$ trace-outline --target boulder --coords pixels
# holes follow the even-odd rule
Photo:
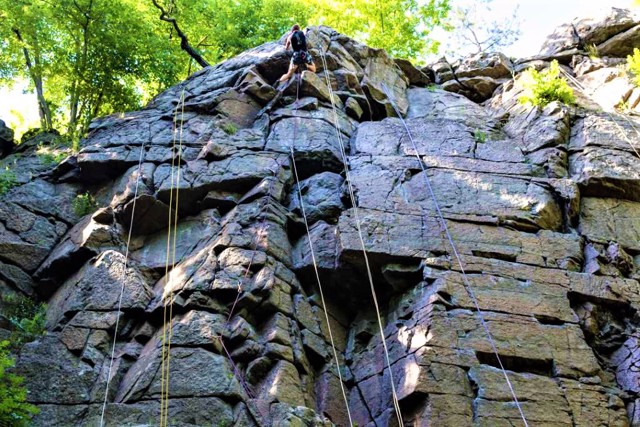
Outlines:
[[[510,78],[512,74],[512,65],[510,60],[504,54],[496,52],[481,53],[464,58],[455,69],[456,76],[460,78],[473,77],[489,77],[493,79]]]
[[[489,173],[465,172],[459,167],[454,170],[438,167],[430,167],[426,177],[416,164],[417,160],[389,156],[379,157],[371,161],[352,160],[351,183],[358,195],[358,206],[367,209],[377,209],[389,212],[412,214],[417,215],[434,212],[433,201],[427,190],[426,178],[434,190],[436,199],[443,205],[441,209],[445,216],[458,219],[476,217],[475,222],[485,222],[491,224],[505,224],[518,229],[533,230],[541,228],[557,231],[561,229],[563,218],[552,191],[541,183],[536,183],[518,178],[493,175]]]
[[[25,345],[18,360],[15,372],[29,379],[30,389],[28,400],[40,404],[74,405],[95,401],[98,390],[98,378],[101,369],[102,359],[97,366],[87,360],[78,360],[56,336],[46,336],[39,340]],[[40,422],[47,423],[46,419]]]
[[[407,78],[410,85],[415,86],[424,86],[428,85],[432,82],[427,75],[419,69],[414,66],[410,61],[404,59],[396,58],[394,60],[397,65],[403,72]]]
[[[304,205],[304,210],[308,221],[310,225],[321,219],[330,222],[335,222],[339,213],[343,208],[343,204],[341,199],[342,193],[343,178],[339,175],[331,172],[324,172],[313,176],[301,182],[292,189],[291,201],[289,205],[289,209],[295,211],[302,216],[302,209],[301,200]]]
[[[606,243],[612,241],[618,242],[622,247],[632,251],[637,251],[640,247],[640,218],[637,210],[640,204],[636,202],[622,201],[617,199],[605,198],[596,198],[584,197],[581,202],[580,225],[580,230],[589,240],[602,243]]]
[[[201,348],[176,347],[170,349],[170,356],[173,361],[170,365],[168,376],[174,379],[172,383],[172,394],[178,397],[190,398],[216,397],[241,399],[244,394],[238,380],[235,376],[227,358]],[[159,399],[161,391],[161,380],[160,376],[161,354],[160,341],[153,339],[145,348],[137,362],[127,373],[116,397],[118,403],[133,402],[143,399]],[[201,372],[211,372],[215,370],[215,375],[202,375]]]
[[[365,77],[361,80],[362,87],[368,98],[372,108],[374,118],[394,117],[406,115],[408,105],[406,98],[406,90],[408,86],[407,79],[403,72],[394,67],[393,61],[383,51],[375,56],[368,58],[365,68]]]
[[[640,43],[640,25],[635,25],[635,26],[610,38],[597,46],[598,52],[601,55],[622,58],[626,58],[627,55],[633,55],[633,48]]]
[[[171,425],[324,426],[349,424],[344,399],[357,425],[396,425],[391,383],[399,395],[404,425],[518,425],[521,421],[497,358],[501,361],[531,425],[631,425],[639,420],[637,312],[640,308],[640,209],[636,122],[634,116],[603,113],[580,92],[578,110],[553,102],[541,109],[522,105],[519,73],[525,65],[543,69],[557,58],[593,92],[640,105],[635,88],[626,92],[612,71],[621,58],[587,59],[581,51],[586,41],[601,46],[634,39],[635,17],[615,10],[611,17],[575,27],[582,41],[571,40],[572,28],[561,30],[547,55],[512,62],[499,53],[476,55],[450,65],[444,60],[422,70],[325,27],[311,27],[308,39],[319,73],[302,73],[299,93],[295,83],[279,92],[269,85],[286,72],[290,60],[282,42],[269,42],[196,73],[155,97],[143,110],[96,119],[78,153],[53,170],[34,155],[40,143],[52,142],[56,135],[42,135],[21,145],[1,163],[12,165],[17,181],[0,202],[0,290],[5,295],[24,294],[47,303],[46,335],[22,347],[17,368],[41,413],[31,421],[35,426],[99,424],[106,390],[105,420],[107,425],[149,425],[157,423],[162,402]],[[91,193],[100,208],[80,219],[72,207],[77,194]],[[6,315],[0,322],[0,336],[8,336]],[[302,205],[310,225],[302,220]]]
[[[572,178],[581,188],[582,193],[587,196],[615,197],[638,202],[640,198],[639,194],[640,176],[638,172],[640,165],[640,158],[636,155],[633,130],[634,122],[630,119],[624,120],[603,114],[589,114],[574,125],[569,145],[570,151],[569,168]]]
[[[125,245],[122,239],[121,230],[113,224],[113,214],[111,214],[112,224],[103,224],[99,223],[88,216],[69,231],[36,271],[34,276],[41,283],[37,290],[41,295],[50,296],[55,292],[57,284],[63,282],[73,271],[73,266],[82,265],[91,258],[99,254],[102,250],[119,248]]]
[[[86,265],[64,283],[49,301],[47,316],[50,325],[55,325],[64,321],[65,317],[70,313],[86,310],[117,310],[119,306],[121,310],[129,311],[133,310],[143,311],[151,299],[152,293],[141,274],[125,262],[125,257],[121,253],[111,250],[104,252],[94,261]]]
[[[579,80],[589,93],[589,97],[598,104],[606,111],[613,111],[615,107],[619,107],[628,100],[634,88],[634,87],[625,76],[621,77],[618,69],[614,67],[608,67],[583,75]]]
[[[276,91],[273,87],[269,85],[259,73],[256,66],[248,68],[237,87],[238,91],[242,93],[247,93],[251,95],[262,103],[265,104],[276,96]]]
[[[575,264],[574,260],[581,260],[580,238],[575,235],[569,235],[543,230],[536,233],[523,233],[500,227],[448,220],[447,224],[460,253],[479,256],[493,257],[505,260],[511,260],[525,264],[561,268],[573,268]],[[449,249],[439,230],[440,226],[436,218],[413,215],[382,212],[369,209],[360,209],[361,226],[363,230],[365,247],[372,254],[385,254],[400,257],[429,257],[431,252],[442,253],[449,253]],[[350,258],[361,254],[362,248],[354,219],[353,212],[347,211],[341,215],[338,225],[340,244],[338,249],[340,256]],[[379,227],[388,231],[389,235],[396,236],[396,239],[376,239],[371,232]],[[547,251],[543,258],[538,251],[541,246]]]
[[[433,71],[435,78],[435,83],[442,84],[454,78],[454,74],[453,69],[454,65],[449,63],[445,57],[443,57],[435,63],[430,65],[429,68]]]
[[[494,94],[495,89],[502,83],[490,77],[480,76],[475,76],[473,77],[465,77],[447,81],[443,84],[442,88],[447,91],[459,93],[476,102],[480,103],[490,98]]]

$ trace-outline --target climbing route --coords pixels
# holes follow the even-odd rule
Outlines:
[[[364,241],[357,205],[350,177],[347,157],[345,147],[339,125],[334,96],[328,73],[329,68],[323,51],[320,50],[327,88],[329,89],[330,98],[334,117],[334,126],[336,133],[336,137],[339,143],[346,181],[352,206],[353,206],[355,220],[367,272],[371,293],[373,300],[380,335],[390,380],[394,409],[399,425],[403,426],[403,420],[395,386],[395,382],[393,374],[382,321],[381,314],[376,291],[373,283],[373,279]]]
[[[405,130],[410,141],[424,178],[425,184],[432,200],[443,231],[446,236],[458,265],[462,274],[465,290],[473,302],[478,316],[506,382],[513,400],[518,410],[525,427],[528,427],[528,423],[521,405],[501,359],[494,340],[479,304],[471,283],[466,273],[463,262],[447,225],[447,223],[442,212],[427,173],[427,169],[420,157],[419,150],[405,121],[397,107],[393,97],[385,84],[383,84],[383,88]]]
[[[333,357],[347,414],[349,421],[349,425],[353,425],[353,422],[341,368],[336,348],[334,337],[325,299],[324,292],[318,269],[318,266],[310,231],[308,220],[295,158],[295,144],[297,140],[297,131],[299,123],[298,117],[294,123],[293,140],[290,144],[290,152],[298,198],[302,212],[310,253],[312,258],[313,268],[321,299],[322,307],[332,349]],[[299,94],[301,74],[296,73],[296,104],[299,99]]]

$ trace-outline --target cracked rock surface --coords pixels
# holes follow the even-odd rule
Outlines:
[[[281,43],[267,43],[201,72],[159,95],[141,111],[96,119],[78,154],[53,170],[29,155],[11,155],[0,161],[34,169],[32,176],[20,173],[17,186],[0,197],[0,290],[31,295],[48,302],[47,335],[22,347],[17,367],[31,393],[27,398],[41,409],[33,425],[97,426],[106,392],[105,424],[109,426],[157,425],[163,403],[173,426],[349,426],[330,340],[331,330],[352,420],[360,426],[398,426],[392,403],[391,376],[406,426],[513,426],[521,422],[492,346],[497,350],[530,426],[640,426],[639,348],[640,268],[640,160],[621,134],[640,147],[639,121],[631,115],[623,121],[601,111],[552,103],[541,110],[519,104],[518,76],[511,80],[514,63],[498,54],[468,59],[458,69],[464,79],[490,79],[495,86],[482,94],[429,86],[428,74],[324,27],[312,28],[309,41],[314,58],[326,54],[328,69],[319,68],[317,75],[302,74],[298,100],[294,86],[278,91],[267,84],[286,71],[288,58]],[[582,37],[603,46],[638,24],[625,14],[617,14],[590,30],[579,30]],[[98,210],[79,219],[71,207],[74,197],[87,191],[95,195]],[[174,141],[174,117],[183,94],[186,102],[181,141]],[[427,186],[431,187],[463,265],[456,260]],[[544,46],[550,55],[575,47],[559,35]],[[368,279],[367,264],[379,303],[382,328],[380,332]],[[491,336],[490,342],[468,289],[472,288]],[[388,348],[391,370],[387,368],[381,333]],[[111,370],[111,345],[116,343]]]

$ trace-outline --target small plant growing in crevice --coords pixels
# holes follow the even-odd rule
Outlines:
[[[97,209],[97,204],[94,197],[90,193],[86,192],[83,194],[78,194],[74,200],[72,205],[74,213],[79,217],[83,217],[93,212]]]
[[[68,153],[65,151],[60,151],[54,148],[53,149],[49,147],[40,145],[37,150],[36,153],[38,157],[44,165],[49,166],[57,165],[58,164],[67,157]]]
[[[236,133],[237,133],[238,129],[236,125],[234,123],[230,122],[226,122],[221,125],[221,129],[228,135],[232,135]]]
[[[613,107],[619,112],[624,114],[628,114],[629,113],[631,109],[629,104],[625,101],[623,101],[619,103]]]
[[[474,139],[476,143],[485,143],[487,139],[487,133],[484,131],[479,129],[475,129],[474,134]]]
[[[9,370],[15,366],[15,362],[9,351],[10,341],[0,341],[0,426],[6,426],[25,427],[30,425],[31,418],[39,412],[38,408],[26,402],[27,394],[27,390],[23,383],[24,379],[14,374]]]
[[[12,188],[18,184],[16,175],[9,166],[6,166],[4,170],[0,171],[0,196],[1,196],[8,192]]]
[[[557,101],[570,105],[575,103],[575,97],[572,88],[568,85],[566,80],[560,76],[560,67],[557,61],[553,60],[549,68],[539,72],[532,68],[523,72],[520,80],[524,93],[519,97],[519,101],[523,104],[532,105],[541,108],[552,102]]]
[[[10,341],[13,349],[18,350],[24,344],[32,341],[45,334],[46,312],[47,306],[43,303],[38,303],[29,297],[14,295],[5,295],[2,299],[3,309],[2,315],[6,318],[13,328]]]
[[[640,49],[634,47],[633,55],[627,55],[627,70],[631,73],[633,82],[635,86],[640,87]]]
[[[585,52],[589,57],[589,58],[593,60],[599,58],[599,55],[598,50],[596,45],[592,43],[592,44],[587,45],[585,48]]]
[[[60,135],[56,135],[51,138],[39,144],[36,153],[38,157],[44,165],[57,165],[69,155],[73,152],[78,151],[73,148],[75,142],[66,136]]]

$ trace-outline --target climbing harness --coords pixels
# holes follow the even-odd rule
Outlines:
[[[402,418],[401,410],[395,386],[395,382],[391,366],[390,358],[383,326],[377,296],[373,282],[373,278],[361,228],[361,223],[349,172],[347,156],[344,143],[342,139],[342,134],[339,128],[339,124],[334,95],[328,73],[328,67],[324,53],[320,48],[320,55],[322,60],[326,83],[329,91],[334,118],[334,126],[341,153],[349,195],[353,208],[356,225],[366,267],[371,292],[373,299],[379,330],[385,356],[387,368],[389,372],[390,382],[394,407],[399,426],[404,425]]]
[[[353,423],[343,379],[330,321],[325,300],[323,288],[319,273],[318,266],[312,241],[305,205],[303,200],[298,171],[295,159],[295,153],[294,146],[297,139],[297,133],[299,118],[295,116],[294,123],[293,140],[290,146],[290,152],[297,191],[306,230],[314,272],[318,287],[322,305],[322,308],[327,326],[334,359],[341,389],[349,421],[350,426],[354,425]],[[299,99],[300,75],[297,74],[296,103]]]
[[[439,221],[452,249],[453,254],[456,259],[462,275],[464,287],[467,293],[473,302],[475,308],[488,340],[508,386],[513,400],[518,410],[525,427],[528,427],[528,423],[524,414],[523,410],[501,359],[494,340],[486,321],[463,265],[461,257],[457,249],[432,187],[430,180],[427,174],[427,168],[421,158],[417,146],[409,129],[386,85],[383,83],[383,90],[390,102],[402,124],[409,139],[421,169],[430,196],[434,204]]]
[[[109,366],[107,374],[104,397],[101,414],[99,427],[104,427],[104,417],[106,409],[109,387],[111,379],[111,374],[115,356],[115,351],[120,319],[125,283],[127,283],[123,279],[119,296],[117,313]],[[141,172],[141,168],[143,161],[145,150],[144,140],[141,144],[140,153],[136,175],[135,187],[132,205],[131,217],[126,245],[124,267],[124,273],[126,274],[128,266],[129,252],[130,244],[132,235],[133,223],[135,216],[136,205],[139,183]]]

